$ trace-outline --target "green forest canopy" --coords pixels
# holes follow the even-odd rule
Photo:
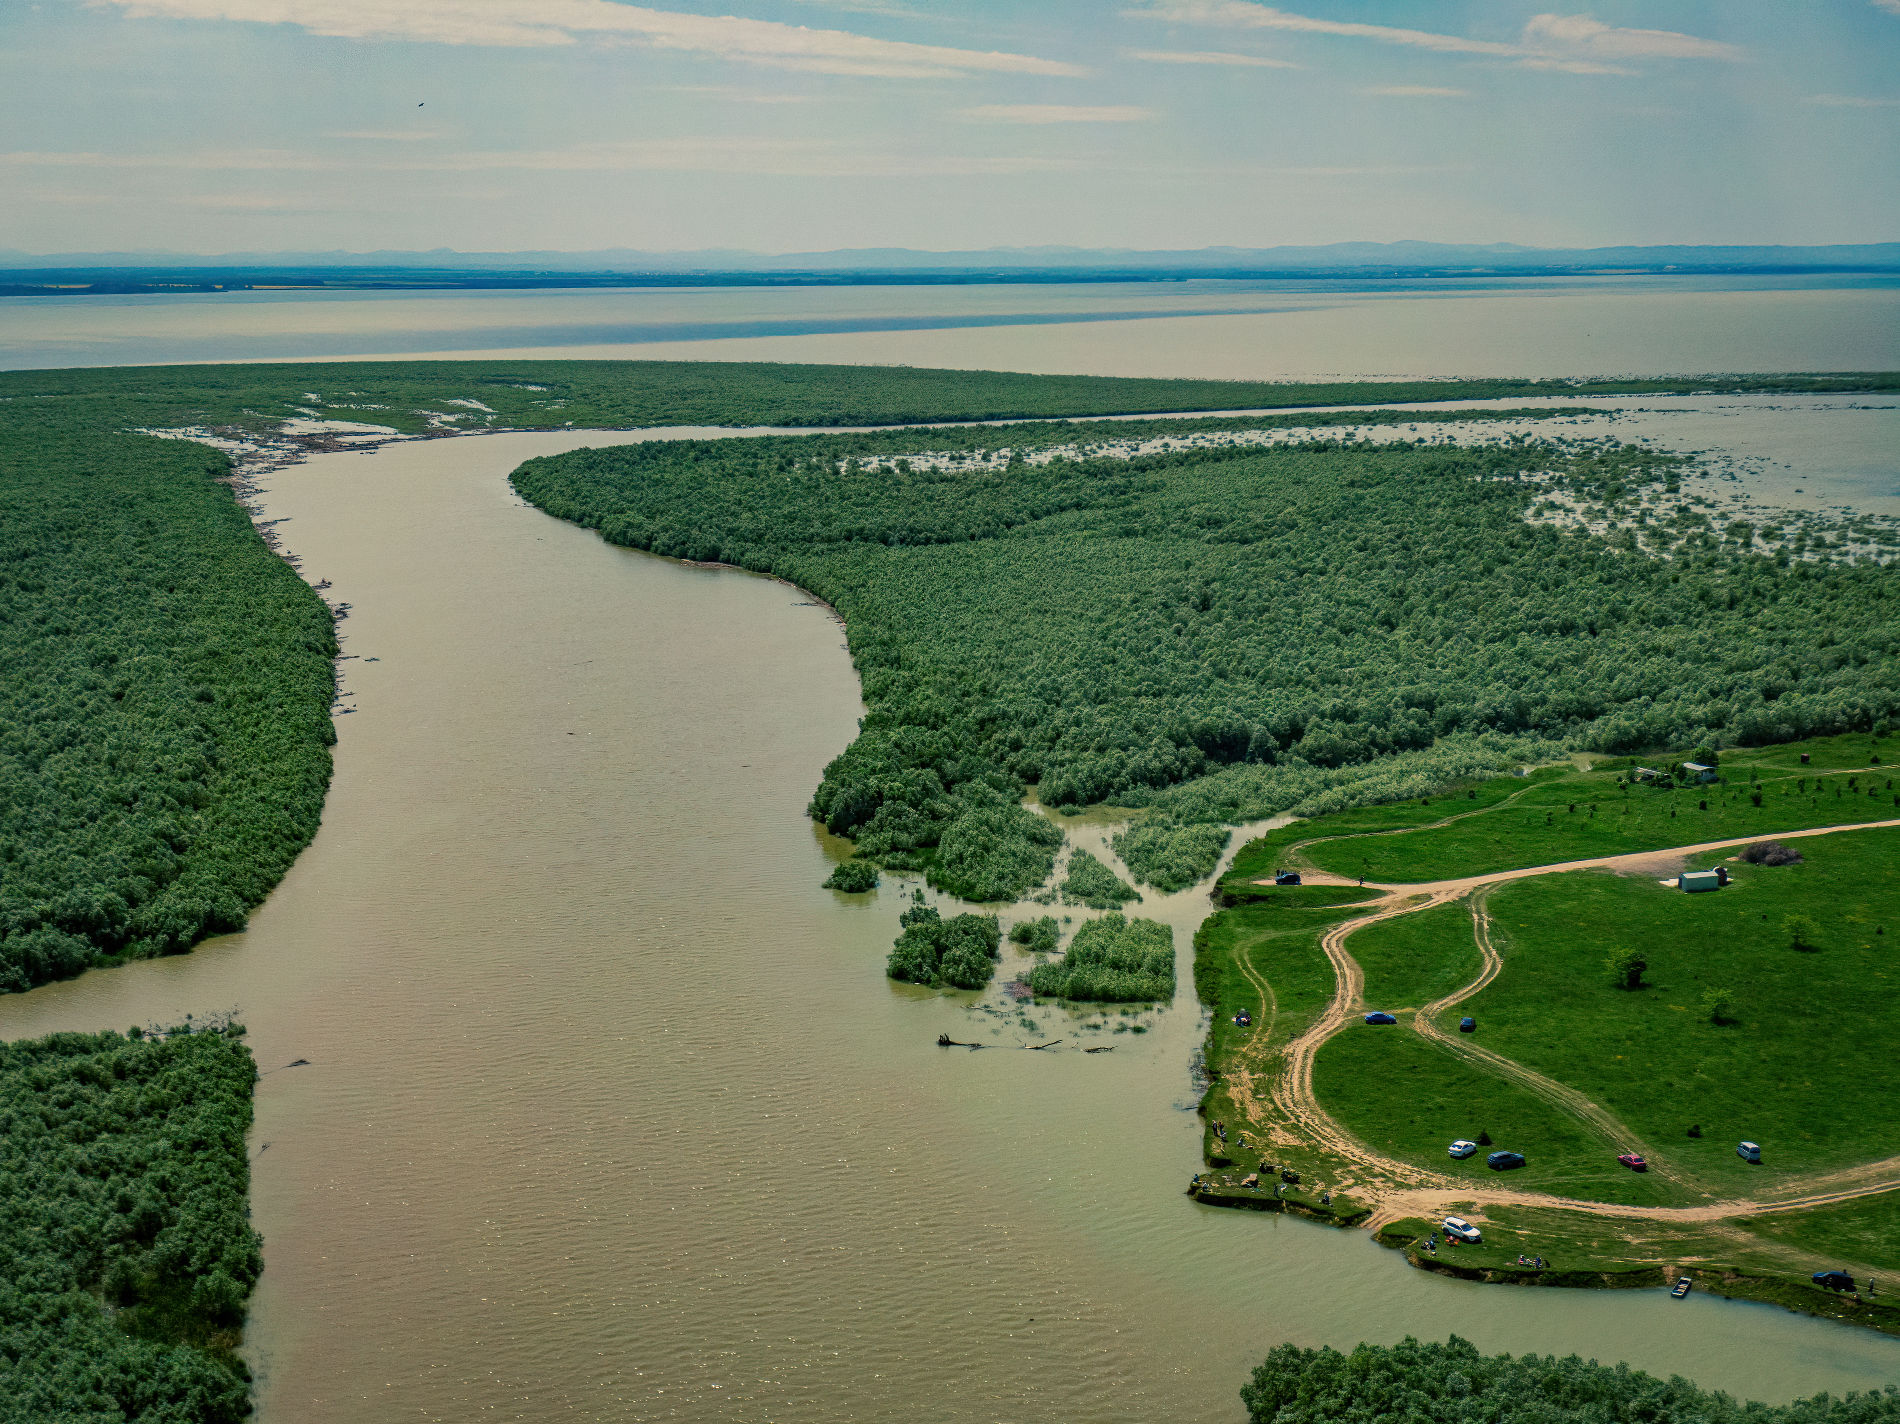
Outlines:
[[[259,435],[292,418],[345,419],[417,434],[451,418],[492,428],[966,420],[1122,411],[1695,388],[1709,382],[1483,382],[1313,385],[1024,376],[1004,373],[732,363],[441,361],[158,367],[0,373],[0,993],[127,958],[184,949],[205,935],[239,927],[315,832],[330,771],[333,630],[323,603],[270,551],[230,496],[228,459],[204,447],[136,432],[187,428]],[[938,872],[959,895],[1006,898],[1047,875],[1049,848],[1023,817],[1003,816],[1009,835]],[[1866,389],[1887,377],[1726,378],[1728,389]],[[1006,774],[983,806],[966,781],[960,811],[991,808],[1015,788]]]
[[[885,864],[926,867],[944,888],[1022,892],[1042,863],[1029,822],[987,817],[980,842],[956,833],[975,808],[1008,805],[1032,787],[1047,806],[1151,805],[1184,822],[1234,820],[1387,797],[1569,747],[1614,751],[1701,743],[1758,743],[1890,724],[1900,706],[1900,570],[1869,561],[1803,562],[1702,532],[1662,559],[1626,540],[1526,520],[1530,506],[1555,487],[1584,500],[1613,499],[1675,475],[1680,459],[1626,446],[1580,449],[1537,440],[1464,447],[1416,443],[1197,448],[1131,458],[1067,457],[947,470],[914,456],[997,441],[996,431],[960,430],[629,446],[529,460],[514,484],[532,502],[632,547],[770,572],[812,590],[844,614],[868,709],[858,739],[828,767],[811,812]],[[1124,858],[1170,882],[1212,859],[1216,846],[1158,839]],[[1159,424],[1011,428],[1013,451],[1166,428]],[[953,882],[930,865],[947,836],[958,843]],[[984,875],[988,854],[1019,873]]]
[[[158,367],[0,373],[0,992],[138,955],[173,951],[240,924],[314,834],[329,774],[332,632],[324,606],[268,549],[230,498],[223,455],[136,431],[188,428],[260,434],[291,418],[347,419],[416,434],[451,418],[487,428],[968,420],[1115,412],[1696,390],[1869,390],[1900,386],[1893,375],[1762,376],[1619,382],[1509,381],[1296,384],[1043,377],[1004,373],[730,363],[437,361]],[[861,828],[891,802],[868,842],[887,864],[934,862],[940,885],[973,898],[1008,898],[1047,876],[1051,849],[1025,815],[974,818],[962,857],[939,854],[945,826],[1013,801],[1039,752],[964,735],[966,689],[945,684],[943,711],[901,728],[899,740],[954,735],[955,750],[922,744],[895,749],[881,730],[828,785],[826,817]],[[1142,694],[1151,716],[1096,751],[1058,758],[1070,779],[1049,789],[1082,801],[1117,779],[1155,787],[1225,761],[1220,723],[1173,733],[1177,698]],[[1189,783],[1202,799],[1176,806],[1186,820],[1220,819],[1260,798],[1259,787],[1217,775]],[[1050,533],[1062,509],[1011,505],[1018,490],[988,482],[982,513],[989,542],[1026,516]],[[1123,523],[1153,477],[1131,471],[1135,483],[1046,493],[1083,496],[1070,523],[1120,502]],[[1439,746],[1404,769],[1414,781],[1493,764],[1497,754]],[[837,509],[827,494],[783,548],[754,550],[762,562],[807,547]],[[694,533],[689,524],[654,535],[669,551],[721,549],[715,528]],[[1302,771],[1306,797],[1360,794],[1339,784],[1336,767]],[[934,439],[970,449],[995,433],[967,426]],[[1096,567],[1118,599],[1137,592],[1123,572]],[[1075,613],[1084,625],[1119,613],[1081,597]],[[1048,709],[1066,723],[1089,710],[1079,704]],[[861,655],[889,665],[893,649],[866,646]],[[682,457],[689,468],[719,446],[696,446]],[[1123,437],[1135,426],[1098,428],[1096,438]],[[1302,415],[1301,424],[1368,417]],[[870,626],[857,606],[853,637]],[[1020,693],[1040,700],[1047,679]],[[622,512],[611,498],[596,520]],[[1120,542],[1127,529],[1091,534]]]
[[[247,1299],[262,1268],[259,1238],[249,1223],[247,1138],[255,1069],[239,1028],[149,1036],[57,1034],[40,1040],[0,1043],[0,1424],[49,1420],[214,1424],[245,1418],[250,1413],[248,1372],[234,1353]]]
[[[1436,1424],[1885,1424],[1900,1419],[1900,1391],[1892,1390],[1834,1398],[1824,1394],[1783,1406],[1742,1403],[1676,1376],[1664,1381],[1624,1365],[1610,1367],[1575,1357],[1485,1355],[1455,1335],[1445,1343],[1421,1343],[1410,1337],[1394,1346],[1362,1344],[1349,1353],[1284,1345],[1274,1348],[1240,1393],[1252,1424],[1409,1424],[1412,1420]]]

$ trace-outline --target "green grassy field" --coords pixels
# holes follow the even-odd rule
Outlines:
[[[1713,1189],[1743,1193],[1792,1177],[1900,1153],[1900,1095],[1893,1091],[1893,1044],[1900,1029],[1900,967],[1888,927],[1900,935],[1900,830],[1883,830],[1801,840],[1804,864],[1777,868],[1731,864],[1734,883],[1715,894],[1689,895],[1644,879],[1584,871],[1515,883],[1493,893],[1490,904],[1505,972],[1470,1003],[1488,1047],[1584,1092]],[[1614,987],[1604,965],[1612,949],[1634,947],[1648,959],[1647,987],[1633,992]],[[1820,928],[1821,948],[1811,953],[1794,950],[1782,921],[1793,914],[1810,916]],[[1731,992],[1733,1023],[1713,1024],[1703,999],[1715,987]],[[1740,1138],[1762,1144],[1764,1162],[1750,1167],[1733,1153]]]
[[[1306,838],[1302,855],[1320,870],[1383,882],[1420,882],[1826,825],[1900,819],[1900,779],[1891,763],[1900,753],[1900,737],[1857,735],[1799,744],[1812,749],[1813,765],[1801,766],[1796,753],[1731,752],[1721,758],[1722,782],[1664,790],[1627,782],[1629,762],[1589,772],[1546,771],[1529,784],[1507,778],[1513,797],[1492,782],[1493,808],[1439,827],[1385,835],[1347,835],[1363,828],[1359,821],[1297,823],[1273,833],[1282,852]],[[1382,807],[1400,821],[1432,807]],[[1872,756],[1885,754],[1883,763],[1865,772]],[[1438,819],[1457,810],[1442,800]]]
[[[1333,974],[1317,939],[1329,926],[1354,914],[1350,909],[1282,902],[1228,909],[1205,920],[1195,938],[1194,972],[1197,995],[1213,1014],[1204,1059],[1213,1081],[1202,1106],[1207,1122],[1240,1120],[1221,1074],[1243,1052],[1259,1053],[1299,1036],[1326,1007],[1334,988]],[[1244,973],[1243,963],[1270,986],[1270,998]],[[1223,1150],[1208,1129],[1206,1155],[1212,1158]],[[1250,1026],[1235,1025],[1233,1016],[1244,1009],[1254,1018]]]
[[[1365,975],[1364,997],[1366,1008],[1394,1012],[1422,1007],[1472,981],[1483,964],[1475,941],[1471,911],[1464,903],[1453,903],[1377,923],[1353,934],[1349,949]]]
[[[1453,785],[1431,795],[1336,812],[1314,820],[1297,820],[1249,841],[1237,854],[1221,885],[1230,894],[1290,866],[1293,848],[1318,839],[1371,837],[1398,831],[1411,831],[1454,817],[1488,811],[1524,793],[1529,786],[1566,775],[1564,768],[1542,768],[1527,778],[1500,776],[1474,783]],[[1355,841],[1362,855],[1368,854],[1374,841]],[[1345,859],[1348,847],[1337,847],[1340,856]],[[1356,863],[1349,872],[1356,877],[1360,873]]]
[[[1895,1273],[1889,1286],[1894,1303],[1900,1306],[1900,1193],[1887,1195],[1796,1213],[1753,1218],[1746,1224],[1755,1233],[1774,1240],[1789,1242],[1827,1258],[1825,1265],[1843,1266],[1861,1275],[1891,1271]]]
[[[1632,1173],[1614,1161],[1621,1147],[1554,1105],[1418,1036],[1404,1022],[1384,1029],[1355,1024],[1323,1045],[1315,1066],[1315,1092],[1325,1109],[1363,1140],[1392,1156],[1487,1187],[1504,1186],[1600,1200],[1651,1205],[1671,1205],[1685,1199],[1658,1176]],[[1476,1139],[1487,1132],[1495,1144],[1463,1162],[1450,1159],[1446,1149],[1455,1138]],[[1525,1154],[1527,1166],[1505,1174],[1493,1172],[1485,1163],[1486,1153],[1504,1148]]]

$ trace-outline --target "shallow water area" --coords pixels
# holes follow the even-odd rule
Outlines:
[[[237,1007],[260,1060],[253,1206],[268,1260],[247,1336],[264,1423],[472,1417],[747,1420],[944,1419],[1090,1420],[1235,1419],[1245,1370],[1271,1346],[1465,1335],[1485,1349],[1581,1352],[1771,1400],[1900,1380],[1900,1342],[1773,1310],[1695,1297],[1482,1287],[1423,1276],[1358,1233],[1191,1204],[1181,1193],[1200,1160],[1192,1064],[1202,1031],[1187,945],[1206,897],[1195,889],[1136,907],[1176,926],[1179,995],[1106,1053],[1012,1051],[1041,1037],[1003,1027],[980,1053],[934,1046],[996,1022],[965,996],[893,986],[881,972],[907,885],[850,898],[819,888],[837,847],[803,817],[806,798],[862,712],[839,624],[799,591],[770,580],[622,551],[521,503],[505,475],[528,456],[643,437],[572,432],[423,441],[323,456],[265,477],[264,507],[307,576],[349,603],[336,775],[320,835],[245,931],[181,955],[0,999],[0,1038],[130,1025]],[[1071,833],[1097,850],[1112,817],[1093,816]],[[1037,1010],[1049,1038],[1069,1010]]]

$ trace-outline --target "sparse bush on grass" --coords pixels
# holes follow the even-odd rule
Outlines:
[[[1795,914],[1784,917],[1781,922],[1782,933],[1788,938],[1791,949],[1802,952],[1814,952],[1820,948],[1821,933],[1818,924],[1811,916],[1804,914]]]
[[[1621,989],[1634,991],[1645,986],[1643,977],[1649,966],[1642,951],[1628,947],[1619,947],[1612,950],[1605,961],[1612,984]]]

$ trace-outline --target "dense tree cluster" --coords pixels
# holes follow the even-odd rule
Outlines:
[[[247,1298],[262,1268],[259,1238],[248,1222],[248,1133],[255,1068],[237,1029],[145,1036],[64,1034],[0,1045],[0,1421],[74,1420],[102,1424],[217,1424],[249,1415],[248,1374],[234,1352]]]
[[[238,928],[315,832],[329,776],[335,642],[329,610],[264,543],[222,483],[226,458],[198,446],[147,437],[42,433],[37,440],[0,439],[0,991],[16,991],[113,958],[143,957],[185,949],[204,935]]]
[[[980,990],[987,985],[1000,958],[1001,930],[997,917],[965,913],[945,921],[934,907],[919,905],[904,912],[900,918],[901,931],[888,958],[888,977],[916,983]]]
[[[1029,987],[1038,995],[1081,1001],[1106,1002],[1136,1002],[1172,999],[1174,987],[1174,946],[1171,928],[1154,920],[1127,919],[1118,912],[1086,922],[1077,930],[1063,959],[1035,966],[1028,975]]]
[[[1431,1421],[1435,1424],[1885,1424],[1900,1419],[1900,1390],[1834,1398],[1822,1395],[1781,1406],[1741,1403],[1676,1376],[1664,1381],[1624,1365],[1612,1367],[1571,1357],[1485,1355],[1455,1335],[1442,1345],[1409,1338],[1394,1346],[1360,1345],[1349,1353],[1285,1345],[1275,1348],[1240,1392],[1253,1424],[1401,1424],[1405,1421]]]
[[[1114,849],[1140,882],[1170,893],[1194,884],[1212,874],[1229,841],[1229,832],[1223,827],[1206,823],[1182,824],[1162,813],[1145,817],[1114,837]]]
[[[1532,502],[1553,486],[1594,499],[1669,477],[1672,459],[1629,447],[1575,449],[1537,440],[1465,447],[1414,443],[1192,448],[1131,459],[1058,458],[952,468],[892,454],[964,449],[980,432],[958,431],[636,446],[532,460],[513,477],[524,496],[621,544],[770,571],[813,590],[844,614],[868,709],[859,737],[827,770],[811,812],[885,862],[923,867],[957,893],[985,881],[975,838],[959,836],[955,877],[930,863],[967,807],[1010,803],[1032,785],[1045,805],[1150,804],[1184,822],[1234,819],[1473,771],[1558,745],[1617,751],[1701,741],[1757,743],[1888,724],[1900,707],[1900,567],[1795,563],[1714,540],[1662,560],[1615,540],[1526,520]],[[1205,863],[1213,841],[1156,832],[1135,837],[1135,856],[1172,881]],[[1016,454],[1079,439],[1073,427],[1011,429]],[[1033,869],[1013,833],[996,841],[1027,876]]]
[[[1125,882],[1092,853],[1078,848],[1071,853],[1060,894],[1069,902],[1099,909],[1112,909],[1141,898],[1139,892]]]
[[[870,862],[859,858],[852,858],[838,865],[824,882],[824,887],[846,893],[866,893],[876,888],[879,882],[878,866]]]
[[[1056,920],[1051,916],[1043,916],[1033,920],[1017,922],[1009,932],[1009,939],[1029,953],[1053,953],[1059,945],[1059,928]]]

